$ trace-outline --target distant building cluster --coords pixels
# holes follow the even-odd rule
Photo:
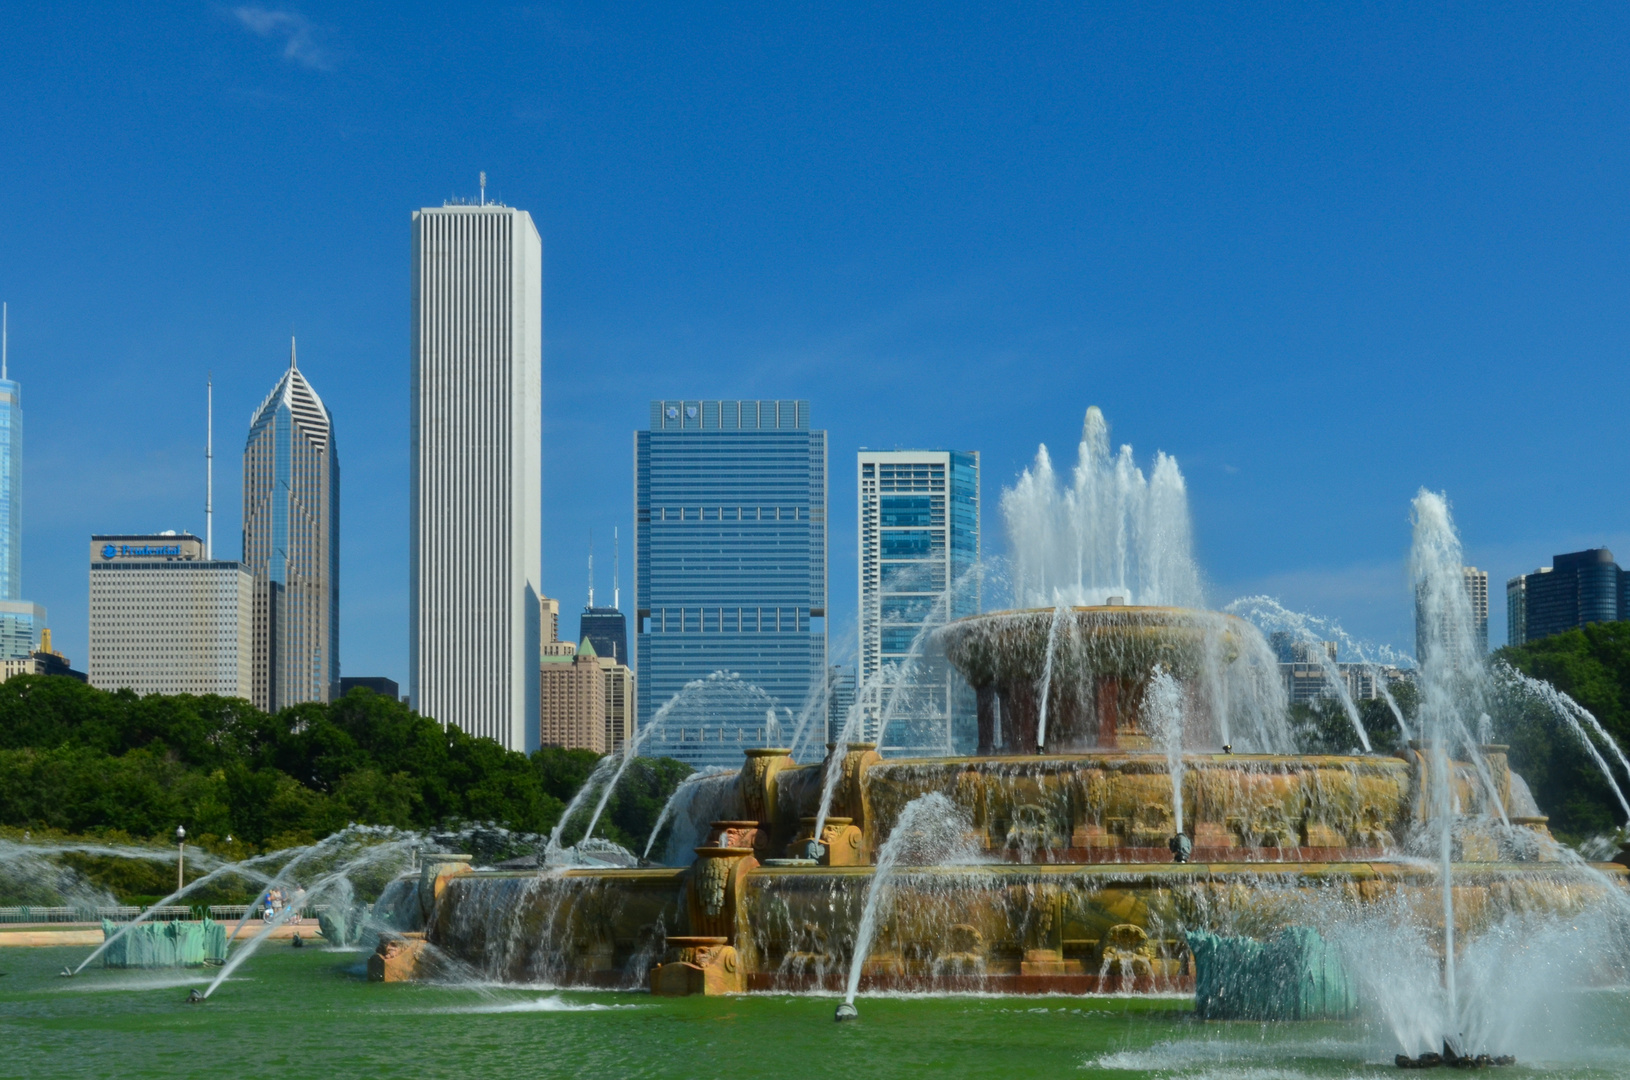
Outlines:
[[[1338,660],[1338,644],[1333,641],[1311,641],[1298,639],[1288,632],[1270,633],[1269,643],[1279,662],[1279,670],[1287,699],[1291,704],[1316,702],[1321,699],[1340,696],[1343,691],[1353,701],[1382,699],[1392,685],[1408,677],[1408,672],[1396,666]]]

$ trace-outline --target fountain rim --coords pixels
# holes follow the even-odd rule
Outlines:
[[[1101,604],[1097,605],[1053,605],[1034,607],[1001,609],[962,616],[944,624],[943,630],[985,620],[1022,616],[1054,616],[1061,606],[1075,613],[1109,613],[1157,619],[1163,614],[1169,617],[1207,616],[1219,618],[1228,624],[1251,624],[1241,616],[1215,609],[1159,605]]]

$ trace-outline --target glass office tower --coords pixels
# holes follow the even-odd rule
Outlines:
[[[725,672],[739,677],[741,685],[716,677],[705,708],[673,707],[643,745],[646,755],[670,755],[695,765],[740,765],[743,749],[790,736],[767,721],[771,709],[782,726],[809,707],[822,708],[826,670],[826,432],[810,429],[807,401],[674,401],[652,401],[649,430],[636,432],[636,658],[640,730],[647,730],[656,714],[689,683]]]
[[[901,757],[973,752],[977,739],[974,697],[964,681],[945,660],[932,637],[932,628],[980,610],[979,581],[973,571],[980,558],[980,485],[978,452],[861,450],[857,462],[861,730],[854,736],[879,743],[883,752]]]
[[[1508,613],[1508,644],[1519,645],[1592,623],[1617,621],[1630,616],[1630,573],[1621,569],[1607,547],[1553,556],[1553,565],[1507,581]]]
[[[21,540],[22,506],[21,477],[23,426],[19,383],[9,379],[6,355],[9,343],[0,341],[0,659],[23,659],[40,646],[41,632],[47,625],[45,607],[21,599]],[[7,327],[0,330],[0,337],[9,336]]]

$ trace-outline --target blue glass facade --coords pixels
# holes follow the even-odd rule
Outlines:
[[[23,431],[23,419],[20,401],[20,384],[8,379],[0,379],[0,600],[21,600],[21,525],[22,511],[21,474]]]
[[[1607,622],[1630,618],[1630,592],[1626,586],[1627,573],[1619,568],[1610,549],[1599,548],[1553,556],[1553,566],[1508,582],[1508,606],[1515,592],[1521,599],[1519,614],[1508,622],[1508,644],[1522,644],[1596,622]]]
[[[972,752],[978,739],[972,691],[936,650],[932,628],[979,611],[980,594],[974,569],[980,558],[980,485],[978,452],[930,451],[861,451],[857,459],[860,589],[860,733],[888,753],[914,756]]]
[[[20,383],[0,377],[0,659],[22,659],[40,647],[42,634],[47,625],[45,608],[22,600],[21,578],[22,493],[21,474],[23,442],[23,418],[20,400]]]
[[[636,655],[640,730],[689,683],[725,670],[765,692],[783,724],[822,691],[826,674],[826,432],[810,430],[807,401],[652,401],[649,430],[636,432]],[[651,732],[644,753],[672,756],[696,765],[739,765],[743,750],[766,739],[764,699],[742,693],[738,709],[717,710],[703,720],[687,709],[673,712],[686,720]]]

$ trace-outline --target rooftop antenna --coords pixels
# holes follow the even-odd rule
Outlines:
[[[485,195],[485,189],[487,181],[486,174],[483,170],[479,174],[479,180],[481,192],[480,197],[480,205],[486,206]]]
[[[0,380],[7,379],[7,359],[9,331],[9,316],[8,305],[0,301]]]
[[[614,600],[613,607],[620,609],[620,541],[618,527],[614,526]]]
[[[589,532],[588,582],[588,608],[594,608],[594,579],[593,556],[593,544],[592,527]]]
[[[212,371],[207,378],[207,423],[206,446],[206,523],[205,556],[206,560],[212,560],[213,534],[212,500],[213,490],[213,392]]]

